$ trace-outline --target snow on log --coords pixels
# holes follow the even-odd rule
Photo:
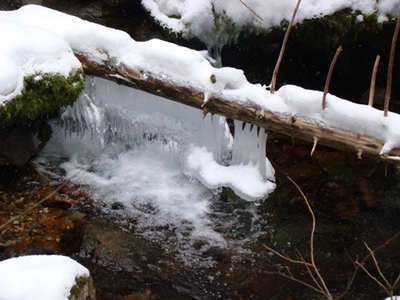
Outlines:
[[[134,88],[142,90],[200,109],[205,113],[217,114],[259,126],[268,130],[284,133],[293,137],[314,142],[314,148],[318,143],[342,150],[355,152],[361,158],[364,154],[383,160],[396,163],[400,160],[400,131],[397,126],[400,122],[400,115],[389,112],[385,118],[383,112],[366,105],[356,104],[329,94],[326,95],[326,108],[322,109],[323,92],[313,91],[290,85],[283,86],[273,94],[264,86],[249,83],[242,70],[227,67],[215,68],[209,62],[210,58],[202,51],[197,51],[156,39],[143,42],[137,42],[124,32],[79,19],[79,18],[36,5],[27,5],[15,11],[0,12],[0,20],[4,20],[8,24],[16,23],[35,28],[40,28],[53,34],[64,40],[70,48],[68,52],[73,52],[80,61],[86,73],[103,77]],[[12,75],[7,67],[3,70],[5,78]],[[26,41],[25,37],[19,36],[14,41]],[[34,61],[43,61],[42,56],[37,56]],[[40,34],[50,44],[45,34]],[[9,51],[6,53],[20,53],[17,51]],[[5,56],[6,61],[14,57]]]
[[[285,115],[277,114],[267,111],[260,106],[246,103],[244,104],[222,97],[212,96],[205,102],[205,92],[194,88],[189,88],[186,86],[181,86],[149,76],[145,76],[122,65],[117,66],[109,61],[104,60],[100,63],[92,61],[85,55],[81,53],[76,53],[77,58],[81,61],[85,73],[105,78],[127,86],[145,91],[171,100],[203,110],[204,114],[208,113],[221,115],[230,118],[253,124],[269,131],[274,131],[286,134],[292,137],[312,142],[317,139],[319,144],[331,147],[339,150],[355,152],[360,158],[364,155],[370,156],[393,163],[400,163],[400,148],[394,148],[386,155],[382,155],[381,150],[385,143],[384,141],[373,137],[337,127],[331,127],[322,126],[311,119],[294,115]]]

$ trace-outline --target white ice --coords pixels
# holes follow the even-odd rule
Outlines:
[[[0,262],[0,299],[5,300],[20,300],[24,299],[35,300],[67,300],[69,296],[71,288],[75,282],[75,278],[83,276],[87,277],[90,275],[87,269],[75,261],[68,257],[57,255],[33,255],[7,259]]]
[[[53,137],[42,152],[37,164],[45,165],[51,160],[58,159],[68,178],[86,188],[94,199],[106,207],[107,213],[115,202],[123,206],[118,212],[136,220],[138,225],[136,231],[154,241],[161,241],[166,238],[161,229],[156,231],[152,228],[167,228],[177,233],[178,244],[185,248],[198,240],[206,240],[208,246],[217,245],[225,248],[229,242],[215,230],[209,216],[212,212],[211,207],[215,195],[224,186],[232,188],[241,198],[258,203],[260,199],[264,199],[275,189],[273,169],[265,157],[266,133],[254,127],[250,133],[250,124],[243,130],[239,121],[233,140],[224,117],[207,115],[203,120],[202,111],[140,91],[119,85],[111,81],[86,76],[86,91],[73,106],[65,109],[61,116],[66,131],[55,128]]]
[[[87,77],[86,92],[78,102],[64,112],[62,117],[69,132],[74,132],[82,136],[88,131],[92,140],[89,144],[90,151],[98,153],[106,152],[113,158],[121,157],[122,153],[128,150],[135,150],[147,142],[156,141],[160,148],[167,149],[168,155],[176,153],[183,172],[189,177],[196,177],[208,188],[217,190],[223,187],[229,187],[246,200],[252,201],[264,199],[275,189],[273,169],[265,156],[266,136],[264,130],[254,129],[249,125],[243,131],[241,122],[236,122],[235,137],[233,141],[226,122],[223,117],[207,115],[203,120],[202,111],[173,102],[167,101],[159,97],[129,88],[120,86],[113,82],[102,79]],[[64,144],[68,145],[62,152],[68,151],[69,156],[75,155],[87,146],[87,142],[83,142],[80,150],[70,147],[76,140],[67,140]],[[155,180],[162,175],[158,173],[151,181],[160,186]],[[143,171],[136,171],[139,177],[143,175]],[[136,177],[132,182],[140,182]],[[145,190],[156,190],[151,187]],[[130,167],[135,168],[137,162]],[[110,171],[110,166],[105,169]],[[159,153],[156,155],[165,156]]]

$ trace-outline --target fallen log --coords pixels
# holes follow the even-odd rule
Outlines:
[[[86,54],[76,52],[75,55],[80,61],[86,74],[102,77],[120,84],[145,91],[198,109],[202,110],[204,114],[208,113],[221,115],[230,118],[253,124],[269,131],[273,131],[285,134],[298,139],[314,142],[313,151],[317,143],[323,145],[344,151],[355,152],[361,160],[362,155],[369,156],[392,163],[400,164],[400,148],[396,148],[391,150],[388,155],[381,155],[380,153],[385,141],[383,141],[371,136],[361,135],[351,131],[333,127],[328,128],[322,127],[304,118],[291,115],[279,115],[262,109],[256,105],[244,105],[234,101],[220,97],[212,96],[205,102],[204,92],[193,87],[181,86],[142,74],[138,71],[129,68],[120,63],[116,64],[109,60],[104,60],[100,62],[97,60],[92,60]]]

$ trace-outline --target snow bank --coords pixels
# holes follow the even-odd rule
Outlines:
[[[189,37],[197,37],[207,44],[225,43],[230,37],[221,37],[225,34],[237,35],[244,27],[269,29],[274,26],[279,26],[283,20],[290,20],[297,2],[297,0],[249,0],[243,1],[249,6],[264,20],[261,20],[239,1],[211,0],[195,1],[197,0],[142,0],[142,4],[161,25],[166,27],[175,32],[180,32]],[[332,14],[337,11],[347,8],[360,11],[364,14],[372,14],[376,9],[376,0],[303,0],[296,15],[296,22],[302,22],[303,20]],[[386,13],[391,13],[397,5],[395,0],[387,0],[379,7]],[[217,38],[212,38],[210,33],[218,33]]]
[[[56,255],[34,255],[32,256],[26,256],[5,260],[0,262],[0,299],[5,300],[27,299],[34,300],[67,300],[71,289],[75,283],[75,279],[82,276],[85,277],[90,277],[89,271],[81,265],[68,257]]]
[[[26,25],[12,20],[7,20],[2,17],[3,13],[0,13],[0,39],[2,42],[0,49],[0,63],[1,67],[0,72],[0,105],[20,94],[23,86],[23,80],[25,76],[39,72],[44,73],[59,73],[67,77],[71,71],[76,70],[82,66],[74,55],[70,47],[66,41],[55,34],[43,29]]]

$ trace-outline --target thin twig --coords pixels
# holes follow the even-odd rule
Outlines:
[[[369,100],[368,105],[372,107],[373,107],[374,97],[375,91],[376,77],[380,60],[380,55],[377,55],[375,62],[371,79],[370,91],[369,96]]]
[[[287,278],[295,282],[297,282],[319,293],[325,295],[325,293],[321,290],[311,285],[306,282],[296,278],[291,275],[290,276],[284,273],[280,272],[267,272],[270,274],[276,274],[281,276],[285,278]]]
[[[303,263],[305,262],[299,260],[295,260],[289,257],[284,255],[270,247],[264,244],[263,246],[269,251],[273,253],[283,259],[291,263],[304,265],[305,264],[311,267],[311,264],[306,262],[307,263]]]
[[[299,251],[298,254],[298,255],[304,263],[304,265],[305,265],[310,276],[315,284],[318,288],[319,289],[322,291],[324,291],[324,288],[320,285],[318,281],[314,275],[311,269],[310,268],[310,267],[306,262],[300,253]],[[312,268],[312,265],[311,266]]]
[[[371,255],[371,253],[368,253],[361,261],[359,264],[358,259],[356,260],[355,265],[356,263],[355,268],[351,277],[350,278],[346,288],[340,296],[335,299],[340,299],[344,297],[346,295],[354,281],[359,269],[360,269],[361,265],[367,261],[367,260]],[[400,236],[400,231],[393,236],[383,244],[378,247],[374,250],[372,251],[375,253],[383,249],[384,248]]]
[[[389,295],[390,295],[390,294],[386,287],[374,276],[365,268],[365,266],[358,262],[355,263],[360,266],[363,271],[372,279]]]
[[[262,21],[264,21],[262,17],[257,14],[252,8],[243,1],[242,0],[238,0],[248,9],[257,17]]]
[[[312,228],[310,240],[310,250],[311,266],[312,266],[322,285],[325,291],[327,296],[329,296],[329,299],[333,299],[326,285],[324,280],[319,271],[315,263],[314,252],[314,238],[316,226],[316,221],[314,213],[308,200],[301,189],[293,179],[291,179],[288,175],[288,179],[294,184],[301,194],[305,202],[312,217],[313,222],[312,224]]]
[[[394,34],[393,36],[391,50],[389,63],[387,81],[387,87],[385,96],[384,111],[384,116],[387,117],[389,105],[389,103],[391,95],[392,77],[394,61],[395,52],[397,39],[400,27],[400,13],[397,18],[397,22]]]
[[[383,274],[379,266],[379,264],[376,258],[374,253],[370,248],[367,243],[364,243],[366,247],[370,253],[373,260],[376,268],[377,268],[379,274],[384,281],[387,285],[388,287],[392,286],[390,284],[386,278]]]
[[[294,10],[293,13],[291,20],[285,34],[281,49],[279,55],[273,74],[271,82],[270,89],[271,94],[274,94],[276,85],[276,82],[277,76],[282,58],[284,53],[289,35],[299,6],[301,1],[302,0],[298,0],[298,1]]]
[[[339,46],[331,63],[327,77],[324,89],[322,103],[322,109],[324,110],[326,107],[326,96],[328,92],[330,82],[333,70],[336,63],[337,59],[339,55],[342,50],[342,46]]]

